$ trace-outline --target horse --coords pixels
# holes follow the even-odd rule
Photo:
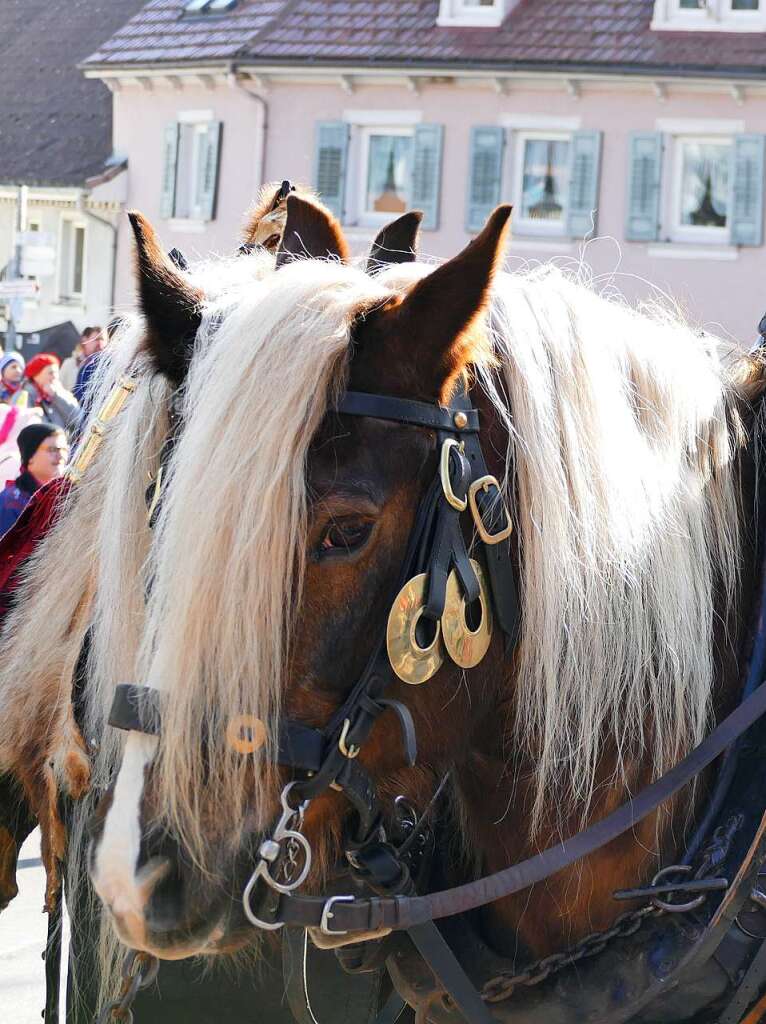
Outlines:
[[[761,359],[721,355],[715,339],[697,334],[661,308],[635,312],[552,269],[510,276],[500,270],[511,210],[501,206],[463,253],[435,268],[410,261],[372,275],[350,265],[347,245],[336,219],[309,199],[290,196],[276,271],[256,281],[225,266],[191,282],[168,265],[146,220],[133,216],[144,332],[134,353],[149,381],[105,441],[104,457],[72,506],[101,524],[93,536],[58,553],[73,597],[52,625],[57,635],[87,586],[92,594],[87,730],[100,728],[99,785],[107,789],[91,827],[89,866],[92,881],[122,942],[167,959],[230,953],[254,941],[253,930],[239,899],[291,775],[278,765],[279,719],[325,726],[358,680],[395,603],[409,534],[442,452],[435,429],[342,412],[343,393],[380,395],[444,409],[465,388],[480,414],[488,469],[499,484],[514,527],[508,550],[524,608],[514,648],[487,627],[488,603],[462,614],[462,641],[486,634],[480,663],[462,666],[443,650],[437,622],[427,633],[408,621],[409,650],[389,693],[395,703],[383,711],[360,750],[337,739],[376,783],[389,824],[396,796],[422,810],[446,787],[453,840],[443,870],[464,878],[508,865],[605,815],[631,792],[676,763],[735,702],[744,605],[752,588],[752,539],[740,523],[748,512],[748,488],[739,483],[755,421],[750,409],[766,383]],[[498,951],[543,956],[614,922],[613,891],[651,878],[661,858],[679,847],[705,787],[700,786],[571,869],[485,910],[483,931]],[[305,885],[320,891],[349,843],[346,796],[330,787],[306,803],[301,831],[313,854]],[[116,684],[134,678],[162,695],[162,727],[157,736],[132,727],[125,741],[104,727]],[[145,532],[145,485],[172,426],[163,410],[173,398],[178,418],[153,537]],[[10,690],[0,756],[37,705]],[[24,635],[44,613],[23,601],[8,631],[20,669]],[[414,723],[419,759],[409,763],[400,714]],[[228,419],[220,415],[236,395],[244,412]],[[204,473],[214,451],[220,473]]]
[[[0,617],[8,605],[17,609],[16,616],[38,613],[47,601],[45,616],[57,632],[57,642],[39,646],[33,669],[38,678],[25,697],[15,653],[19,651],[18,638],[12,634],[5,651],[2,685],[6,695],[14,693],[19,704],[26,703],[38,726],[31,734],[8,739],[0,783],[0,912],[19,891],[15,879],[17,855],[23,842],[38,823],[42,829],[43,860],[47,875],[45,908],[50,914],[57,908],[61,865],[69,859],[69,901],[80,958],[88,959],[93,938],[89,895],[80,884],[83,869],[79,839],[89,812],[88,796],[99,792],[92,779],[90,758],[96,750],[101,727],[91,728],[87,745],[81,730],[88,675],[87,656],[92,590],[74,583],[79,599],[58,614],[62,593],[35,580],[29,566],[71,549],[73,535],[81,533],[82,520],[73,514],[73,507],[89,508],[95,522],[99,497],[91,493],[89,506],[77,492],[89,488],[75,487],[68,478],[49,502],[50,508],[34,510],[40,521],[25,525],[25,538],[5,537],[2,550],[4,581],[7,558],[13,562]],[[239,254],[223,266],[248,280],[273,270],[273,258],[284,224],[286,195],[307,192],[284,181],[281,186],[267,185],[246,217]],[[143,332],[140,323],[127,319],[111,350],[112,356],[93,405],[96,434],[100,437],[99,410],[125,375],[141,374],[142,355],[134,349]],[[378,232],[370,259],[376,267],[397,260],[420,223],[420,216],[408,215]],[[163,386],[152,370],[139,387],[144,430],[151,434],[154,416],[170,416],[169,406],[163,406]],[[156,255],[173,272],[182,271],[186,280],[196,272],[176,249],[167,257]],[[183,1007],[190,977],[171,977],[164,990],[166,1009],[169,986]],[[93,429],[86,429],[74,466],[92,438]],[[59,577],[65,587],[79,571],[70,564],[69,572]],[[193,989],[195,1000],[216,1002],[197,986]],[[74,830],[67,857],[66,824]],[[34,555],[19,567],[17,548],[27,560],[30,547]],[[172,375],[175,366],[170,358],[164,371]],[[205,279],[209,296],[213,288],[209,272]],[[61,810],[73,800],[82,806]],[[87,982],[87,969],[75,973]],[[103,490],[104,478],[91,489]],[[248,990],[241,993],[239,999],[252,998]],[[105,784],[97,772],[96,783]],[[262,998],[267,990],[256,988]]]

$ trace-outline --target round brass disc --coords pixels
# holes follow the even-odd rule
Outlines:
[[[440,625],[436,622],[436,632],[430,645],[425,648],[420,647],[416,635],[416,628],[422,613],[426,595],[427,574],[421,574],[410,579],[398,594],[390,611],[387,628],[387,649],[390,662],[395,674],[406,683],[415,685],[425,682],[437,672],[444,660]]]
[[[472,668],[479,664],[485,655],[491,642],[493,623],[487,582],[481,565],[472,558],[471,562],[477,577],[480,588],[481,622],[475,631],[470,630],[466,618],[466,602],[460,586],[457,574],[454,570],[449,574],[446,591],[445,610],[441,620],[444,645],[452,661],[462,668]]]
[[[239,715],[232,717],[229,721],[226,732],[227,741],[234,750],[241,754],[251,754],[258,750],[265,744],[267,737],[266,727],[260,719],[251,715]]]

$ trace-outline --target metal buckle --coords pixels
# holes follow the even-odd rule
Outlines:
[[[342,755],[349,759],[354,759],[360,754],[361,747],[352,743],[349,747],[346,743],[346,739],[351,725],[350,719],[346,718],[338,741],[338,747]]]
[[[458,441],[453,438],[449,438],[444,441],[441,449],[440,462],[440,476],[443,492],[449,504],[455,509],[460,512],[464,511],[468,503],[467,499],[461,499],[454,492],[451,481],[450,474],[450,452],[451,448],[456,447],[462,452],[464,449],[464,443]]]
[[[471,483],[468,493],[468,499],[475,524],[481,540],[488,545],[496,545],[509,537],[513,529],[513,525],[510,515],[502,497],[499,483],[493,475],[486,475]],[[496,488],[508,524],[493,535],[488,532],[483,522],[481,514],[476,501],[476,496],[479,490],[487,492],[491,486]]]
[[[304,802],[296,809],[289,804],[288,796],[295,782],[291,782],[282,790],[281,797],[282,813],[271,837],[263,841],[259,849],[259,861],[244,890],[242,898],[243,909],[248,920],[256,927],[271,931],[275,931],[282,927],[283,922],[268,922],[258,918],[251,906],[252,895],[258,881],[262,880],[270,888],[280,894],[288,894],[301,885],[309,874],[312,858],[311,848],[306,838],[298,831],[287,826],[298,816],[298,828],[302,826],[303,817],[308,801]],[[298,845],[304,857],[304,863],[297,877],[284,883],[277,881],[270,872],[270,865],[274,864],[282,852],[282,841]]]
[[[354,902],[355,897],[350,895],[331,896],[326,902],[323,909],[320,921],[320,929],[323,934],[330,936],[344,935],[348,934],[348,930],[335,930],[330,928],[329,924],[329,920],[334,917],[331,909],[334,904],[340,902]]]

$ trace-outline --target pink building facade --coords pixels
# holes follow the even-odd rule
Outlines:
[[[440,60],[392,61],[384,68],[349,55],[342,61],[297,59],[137,59],[98,54],[84,67],[87,75],[104,79],[114,94],[114,150],[129,160],[127,205],[141,210],[156,224],[165,245],[196,255],[234,252],[243,215],[263,182],[286,178],[315,185],[341,219],[355,253],[364,254],[379,225],[410,206],[426,211],[420,249],[426,256],[447,257],[465,244],[497,201],[511,201],[515,208],[509,267],[520,268],[548,259],[591,274],[632,301],[667,295],[696,323],[749,346],[766,305],[766,253],[763,234],[764,142],[766,138],[766,35],[752,23],[743,35],[764,49],[764,67],[677,73],[673,67],[589,66],[523,68]],[[677,40],[679,54],[692,38],[712,52],[720,39],[730,46],[737,33],[699,31],[665,32],[663,46]],[[130,238],[121,230],[118,245],[117,304],[131,303]],[[655,8],[638,0],[647,21],[641,32],[662,34],[648,25]],[[181,2],[165,0],[164,8],[177,6],[174,17],[184,19]],[[526,3],[508,13],[504,26],[523,14]],[[469,31],[496,34],[500,29],[487,25]],[[197,33],[218,23],[195,20]],[[436,32],[466,33],[466,28],[437,28]]]

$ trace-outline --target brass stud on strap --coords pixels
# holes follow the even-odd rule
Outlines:
[[[229,745],[238,753],[244,755],[251,754],[263,747],[267,739],[267,731],[263,721],[253,715],[238,715],[231,718],[226,729],[226,738]]]
[[[468,417],[465,412],[459,411],[455,413],[453,420],[455,426],[459,429],[464,429],[468,424]]]

